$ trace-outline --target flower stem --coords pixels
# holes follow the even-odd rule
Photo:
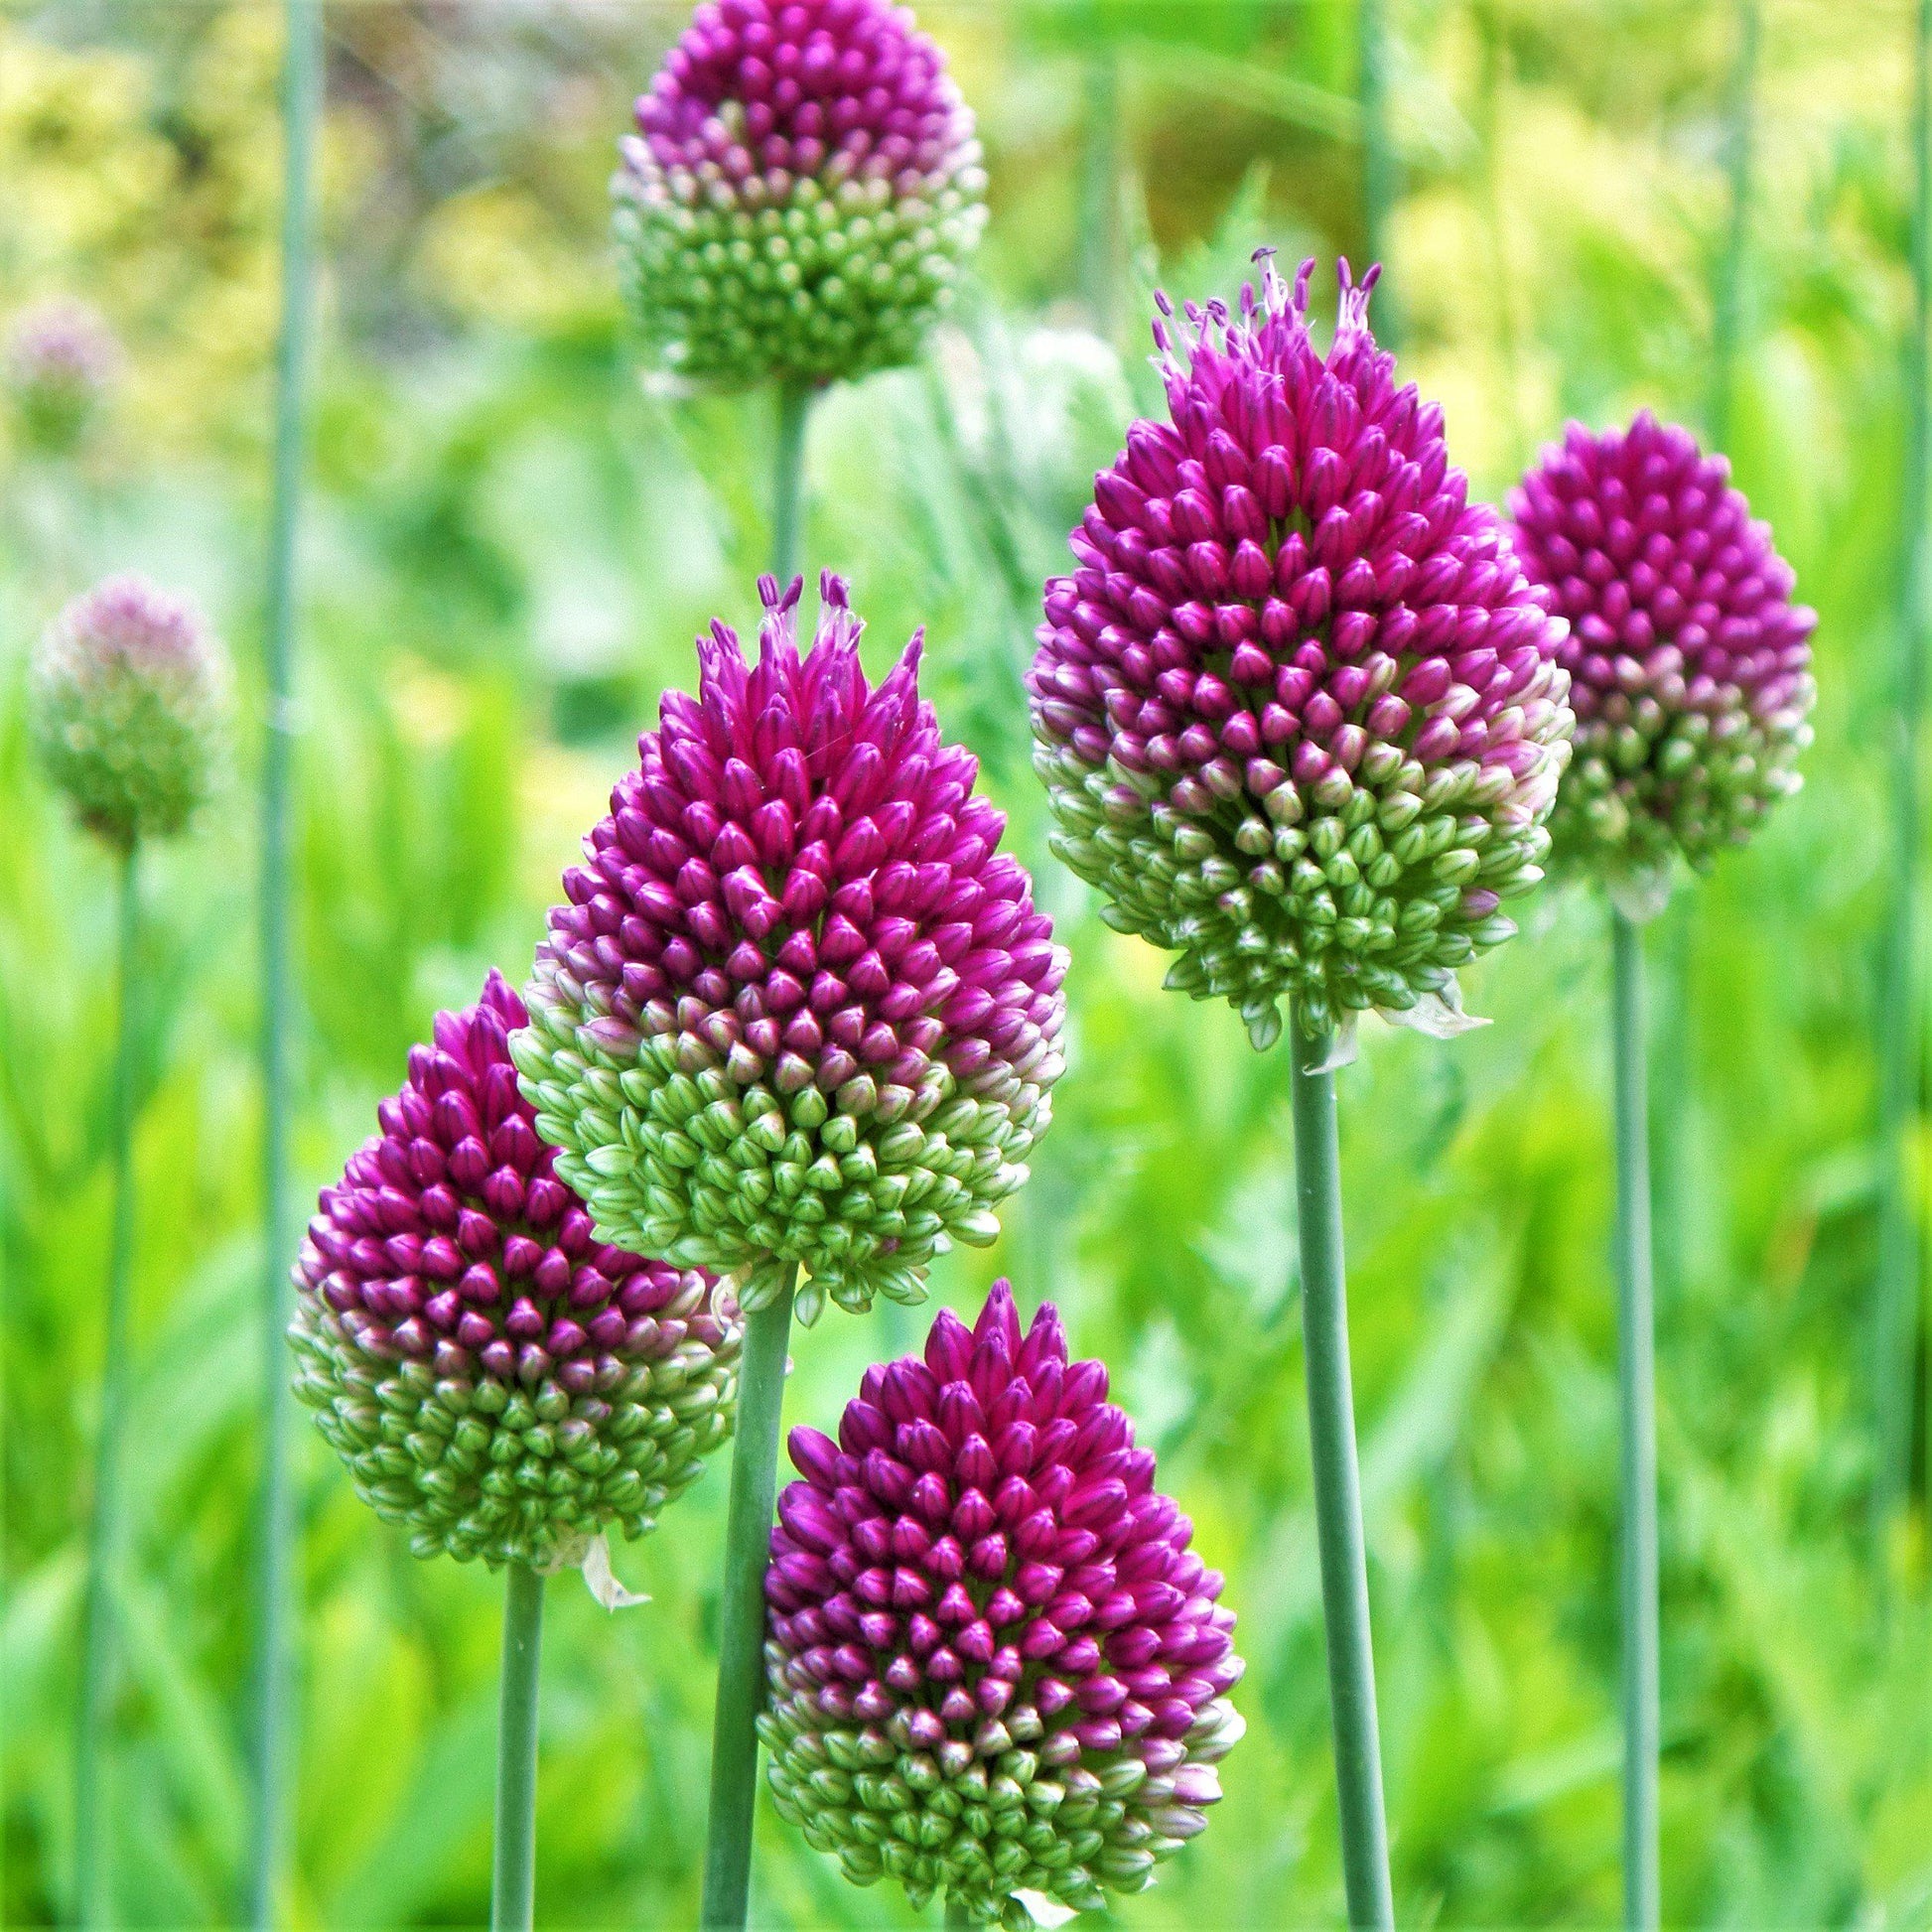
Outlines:
[[[312,171],[324,82],[321,0],[286,0],[284,98],[285,169],[271,529],[268,564],[267,726],[262,784],[260,910],[262,1005],[264,1270],[262,1286],[262,1484],[257,1542],[253,1816],[247,1906],[249,1923],[262,1930],[274,1923],[283,1856],[287,1806],[288,1597],[293,1528],[287,1457],[289,1395],[287,1370],[288,1269],[294,1244],[287,1172],[291,730],[295,619],[295,548],[304,455],[312,292]]]
[[[1653,1307],[1646,1114],[1641,936],[1636,924],[1611,911],[1615,1140],[1617,1176],[1616,1245],[1621,1515],[1620,1596],[1622,1661],[1624,1924],[1631,1928],[1655,1928],[1660,1918],[1657,1770],[1659,1745],[1659,1643]]]
[[[772,572],[782,588],[797,574],[803,523],[804,457],[807,422],[815,390],[808,383],[790,382],[780,385],[777,394],[776,444],[773,480],[771,540]]]
[[[945,1898],[944,1917],[945,1932],[970,1932],[976,1923],[963,1898],[949,1891]]]
[[[1399,161],[1390,134],[1388,115],[1388,29],[1381,0],[1358,0],[1359,102],[1362,120],[1363,162],[1363,231],[1366,256],[1363,272],[1372,264],[1383,263],[1386,277],[1390,220],[1399,190]],[[1377,301],[1376,335],[1382,347],[1393,350],[1397,343],[1400,306],[1385,280]]]
[[[138,846],[131,841],[121,856],[118,900],[119,1007],[110,1155],[113,1198],[99,1417],[81,1630],[81,1672],[75,1742],[75,1924],[86,1927],[107,1923],[107,1873],[99,1843],[100,1803],[99,1730],[112,1668],[111,1576],[117,1556],[120,1438],[126,1410],[127,1337],[133,1234],[132,1131],[134,1111],[134,1064],[137,1033],[134,1006],[138,912]]]
[[[1909,413],[1906,470],[1901,503],[1905,549],[1899,616],[1899,655],[1893,712],[1892,893],[1880,1008],[1879,1239],[1872,1327],[1875,1361],[1873,1530],[1881,1536],[1910,1488],[1921,1233],[1916,1219],[1908,1165],[1924,1066],[1924,1011],[1918,979],[1919,875],[1925,810],[1920,772],[1927,639],[1924,610],[1929,567],[1925,530],[1932,428],[1927,343],[1932,327],[1932,0],[1922,0],[1917,15],[1914,111],[1913,325],[1906,366]]]
[[[745,1927],[748,1912],[759,1743],[755,1725],[763,1700],[764,1580],[767,1567],[786,1357],[796,1275],[772,1303],[746,1317],[720,1611],[720,1654],[715,1710],[708,1829],[701,1919],[706,1932]]]
[[[1389,1928],[1394,1922],[1383,1794],[1363,1530],[1350,1373],[1334,1086],[1331,1072],[1314,1070],[1327,1060],[1332,1035],[1304,1034],[1298,1013],[1290,1022],[1296,1185],[1311,1454],[1346,1899],[1350,1927]]]
[[[1088,54],[1084,73],[1080,207],[1081,234],[1079,252],[1080,291],[1096,334],[1111,341],[1116,331],[1121,185],[1121,138],[1118,55],[1111,46],[1102,46]]]
[[[528,1932],[533,1923],[538,1703],[544,1577],[526,1564],[512,1563],[506,1567],[494,1819],[490,1932]]]

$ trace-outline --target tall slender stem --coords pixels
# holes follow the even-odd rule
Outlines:
[[[1345,1890],[1350,1927],[1390,1928],[1393,1921],[1348,1339],[1335,1100],[1332,1073],[1314,1070],[1327,1060],[1331,1036],[1304,1035],[1297,1015],[1289,1026],[1297,1197],[1310,1426]]]
[[[494,1817],[490,1932],[529,1932],[533,1922],[538,1715],[544,1577],[526,1564],[512,1563],[506,1567]]]
[[[1363,164],[1363,226],[1368,263],[1383,263],[1386,276],[1377,302],[1376,334],[1381,346],[1392,350],[1397,345],[1401,304],[1397,293],[1390,288],[1387,268],[1390,220],[1399,190],[1399,164],[1388,121],[1388,40],[1383,0],[1358,0],[1359,100],[1362,120]]]
[[[1656,1928],[1660,1914],[1657,1773],[1660,1734],[1654,1349],[1641,937],[1637,926],[1616,911],[1611,912],[1614,1094],[1616,1169],[1616,1258],[1621,1510],[1620,1578],[1623,1730],[1623,1831],[1624,1924],[1630,1928]]]
[[[1121,191],[1120,150],[1119,59],[1114,47],[1103,45],[1092,50],[1085,63],[1080,197],[1079,276],[1081,294],[1096,333],[1110,340],[1116,331]]]
[[[262,784],[260,907],[262,1006],[264,1267],[262,1286],[262,1485],[258,1528],[254,1735],[254,1812],[247,1903],[249,1922],[258,1929],[273,1923],[283,1862],[287,1804],[288,1598],[293,1531],[287,1455],[289,1398],[285,1338],[293,1233],[287,1173],[291,731],[296,617],[295,554],[305,448],[312,296],[312,172],[324,79],[321,0],[286,0],[284,90],[285,169],[271,529],[268,562],[267,726]]]
[[[138,918],[138,846],[131,840],[120,857],[117,937],[119,1011],[110,1152],[113,1197],[100,1400],[82,1616],[80,1684],[75,1736],[75,1924],[89,1928],[107,1923],[112,1892],[101,1845],[100,1719],[113,1667],[111,1581],[118,1555],[120,1443],[127,1404],[126,1387],[134,1197],[132,1146],[137,1019],[135,1008]]]
[[[785,1368],[795,1276],[791,1286],[746,1320],[726,1540],[708,1828],[701,1919],[706,1932],[745,1927],[748,1912],[759,1743],[755,1725],[763,1699],[764,1577],[767,1569]]]
[[[1926,672],[1928,564],[1926,524],[1932,414],[1928,402],[1928,334],[1932,327],[1932,0],[1921,0],[1917,15],[1914,109],[1913,327],[1905,363],[1909,416],[1902,507],[1905,568],[1902,572],[1894,733],[1892,897],[1880,1012],[1880,1231],[1873,1327],[1877,1481],[1873,1493],[1874,1528],[1881,1531],[1909,1490],[1921,1245],[1908,1161],[1924,1075],[1924,1012],[1919,986],[1917,950],[1924,816],[1920,765]]]
[[[807,422],[815,390],[806,383],[785,383],[777,391],[776,445],[773,481],[771,538],[772,572],[782,587],[797,573],[803,526],[804,455]]]
[[[1658,1015],[1649,1120],[1656,1161],[1653,1193],[1656,1274],[1666,1306],[1685,1278],[1688,1246],[1687,1213],[1690,1199],[1691,1126],[1696,1117],[1696,1015],[1693,995],[1697,928],[1695,895],[1685,895],[1661,919]],[[1713,286],[1714,329],[1705,421],[1710,447],[1721,452],[1729,444],[1736,358],[1743,332],[1745,270],[1750,233],[1754,109],[1760,34],[1759,0],[1738,0],[1736,45],[1726,103],[1727,227]]]

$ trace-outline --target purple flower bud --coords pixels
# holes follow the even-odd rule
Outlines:
[[[631,1538],[643,1534],[731,1429],[742,1322],[730,1292],[708,1276],[589,1243],[588,1218],[552,1175],[553,1152],[539,1141],[509,1072],[508,1034],[527,1020],[517,995],[492,971],[477,1007],[436,1018],[437,1049],[411,1052],[409,1086],[378,1110],[382,1132],[351,1157],[342,1184],[324,1190],[294,1271],[296,1391],[349,1467],[356,1489],[384,1518],[408,1527],[414,1552],[551,1567],[579,1560],[592,1537],[614,1525]],[[456,1144],[479,1145],[475,1129],[486,1121],[500,1165],[478,1181],[456,1177]],[[424,1142],[444,1155],[456,1187],[419,1185],[409,1152]],[[538,1227],[527,1213],[540,1188],[562,1194],[570,1206]],[[488,1201],[511,1181],[521,1186],[523,1211],[498,1212]],[[425,1130],[420,1142],[404,1139],[412,1114]],[[455,1242],[435,1229],[455,1223]]]
[[[769,1708],[759,1721],[779,1812],[863,1884],[891,1872],[918,1907],[943,1890],[976,1921],[1014,1920],[1016,1894],[1032,1888],[1083,1910],[1151,1882],[1155,1865],[1200,1830],[1220,1788],[1214,1769],[1243,1728],[1225,1695],[1241,1675],[1219,1582],[1188,1550],[1192,1526],[1154,1486],[1153,1454],[1132,1449],[1132,1425],[1107,1400],[1099,1363],[1067,1364],[1064,1330],[1048,1305],[1023,1336],[1008,1284],[998,1282],[973,1330],[941,1311],[919,1357],[867,1372],[864,1396],[848,1406],[837,1441],[800,1429],[789,1446],[801,1478],[782,1493],[766,1582]],[[1057,1498],[1005,1535],[985,1490],[1000,1468],[1025,1463],[1033,1490]]]
[[[1515,546],[1526,568],[1571,624],[1562,659],[1573,677],[1577,756],[1559,791],[1554,827],[1560,857],[1611,879],[1663,875],[1676,852],[1702,872],[1725,846],[1744,843],[1771,803],[1799,788],[1796,759],[1811,741],[1813,610],[1791,603],[1794,575],[1729,480],[1726,460],[1704,455],[1689,432],[1643,413],[1624,431],[1595,436],[1576,423],[1546,452],[1512,497]]]
[[[1217,303],[1157,321],[1172,422],[1136,422],[1071,545],[1081,569],[1048,584],[1030,686],[1039,769],[1061,829],[1054,850],[1112,899],[1112,921],[1179,952],[1168,984],[1236,1005],[1260,1047],[1279,1034],[1281,995],[1294,995],[1311,1032],[1367,1007],[1398,1013],[1449,990],[1457,966],[1512,931],[1507,919],[1473,913],[1449,873],[1472,866],[1499,898],[1533,887],[1549,839],[1543,828],[1568,752],[1567,677],[1555,661],[1562,630],[1514,561],[1494,513],[1467,501],[1465,478],[1448,465],[1441,411],[1395,383],[1393,358],[1375,347],[1366,317],[1375,270],[1354,287],[1341,263],[1341,317],[1325,356],[1310,339],[1307,262],[1290,291],[1269,262],[1233,318]],[[1524,661],[1500,662],[1505,638]]]

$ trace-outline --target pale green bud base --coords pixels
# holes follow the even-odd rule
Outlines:
[[[1311,788],[1283,783],[1262,802],[1245,793],[1219,802],[1211,815],[1187,815],[1160,799],[1156,781],[1113,764],[1095,771],[1068,750],[1041,743],[1033,758],[1060,829],[1048,841],[1058,858],[1107,897],[1100,915],[1109,925],[1179,953],[1165,983],[1197,999],[1224,998],[1240,1012],[1258,1051],[1281,1035],[1283,996],[1293,996],[1311,1035],[1330,1032],[1361,1011],[1401,1014],[1449,987],[1456,969],[1515,934],[1516,924],[1497,908],[1474,916],[1461,909],[1465,893],[1484,889],[1508,900],[1539,884],[1551,836],[1522,806],[1496,810],[1513,781],[1506,771],[1464,760],[1430,771],[1389,745],[1373,749],[1353,777],[1336,768]]]

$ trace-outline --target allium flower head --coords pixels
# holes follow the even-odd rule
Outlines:
[[[69,604],[47,629],[29,672],[29,729],[43,764],[87,826],[117,846],[179,832],[218,782],[225,750],[230,675],[225,655],[197,608],[137,575],[111,577]]]
[[[918,1906],[943,1889],[979,1920],[1028,1926],[1023,1890],[1083,1910],[1151,1883],[1156,1865],[1205,1826],[1204,1809],[1220,1796],[1216,1767],[1244,1728],[1226,1696],[1243,1672],[1231,1644],[1234,1615],[1216,1603],[1223,1580],[1188,1551],[1192,1525],[1154,1486],[1155,1458],[1112,1403],[1101,1363],[1070,1363],[1056,1311],[1043,1306],[1023,1337],[1008,1285],[1000,1282],[971,1332],[947,1311],[937,1317],[922,1355],[869,1370],[833,1441],[807,1428],[792,1432],[790,1452],[803,1477],[781,1495],[766,1581],[769,1707],[759,1722],[779,1811],[862,1885],[892,1872]]]
[[[77,443],[100,408],[122,367],[121,346],[96,309],[71,298],[56,298],[32,306],[17,317],[10,332],[4,362],[6,381],[29,445],[54,454],[64,454]]]
[[[593,1538],[612,1527],[640,1536],[732,1429],[741,1325],[730,1291],[698,1271],[680,1270],[597,1240],[584,1204],[559,1177],[519,1093],[506,1038],[527,1017],[515,993],[492,971],[477,1007],[436,1017],[432,1043],[411,1050],[407,1085],[377,1109],[380,1132],[350,1158],[341,1184],[324,1190],[295,1271],[295,1388],[377,1514],[408,1529],[414,1553],[553,1568],[581,1561]]]
[[[911,360],[985,224],[984,175],[973,121],[934,44],[915,29],[910,11],[880,0],[721,0],[703,5],[636,108],[638,134],[625,138],[613,190],[628,290],[645,339],[674,374],[746,387],[768,378],[822,382]]]
[[[759,580],[765,611],[757,664],[747,665],[735,633],[720,622],[699,642],[700,694],[671,693],[585,847],[586,865],[568,871],[528,996],[532,1024],[511,1044],[542,1134],[559,1149],[558,1172],[583,1193],[603,1235],[684,1263],[745,1272],[741,1301],[761,1308],[805,1264],[798,1313],[811,1321],[826,1296],[860,1310],[878,1293],[916,1302],[927,1263],[953,1240],[991,1242],[995,1203],[1026,1179],[1025,1158],[1050,1118],[1047,1090],[1059,1073],[1064,960],[1017,860],[996,853],[1005,818],[973,791],[976,760],[944,742],[916,683],[920,634],[878,688],[867,684],[844,582],[827,574],[816,639],[801,656],[792,631],[800,585]]]
[[[1621,881],[1666,883],[1673,852],[1705,871],[1725,846],[1744,843],[1771,802],[1799,788],[1795,760],[1810,742],[1812,610],[1791,603],[1794,575],[1729,480],[1726,460],[1703,455],[1691,434],[1643,412],[1626,431],[1596,436],[1575,423],[1532,469],[1512,498],[1515,547],[1531,577],[1549,588],[1571,628],[1561,657],[1573,680],[1577,757],[1561,787],[1552,824],[1560,859]]]
[[[1377,349],[1366,317],[1375,270],[1354,288],[1342,262],[1339,322],[1324,356],[1308,328],[1309,261],[1288,290],[1268,260],[1259,297],[1246,286],[1237,317],[1217,303],[1158,322],[1172,422],[1137,421],[1070,543],[1081,568],[1048,584],[1031,685],[1039,769],[1062,829],[1055,850],[1109,897],[1109,922],[1180,952],[1169,985],[1235,1004],[1260,1047],[1278,1035],[1280,996],[1294,995],[1312,1034],[1367,1008],[1401,1016],[1432,997],[1454,1004],[1453,969],[1515,931],[1499,904],[1536,883],[1570,723],[1555,622],[1513,559],[1494,513],[1467,501],[1465,477],[1449,465],[1441,410],[1395,382],[1393,357]]]

